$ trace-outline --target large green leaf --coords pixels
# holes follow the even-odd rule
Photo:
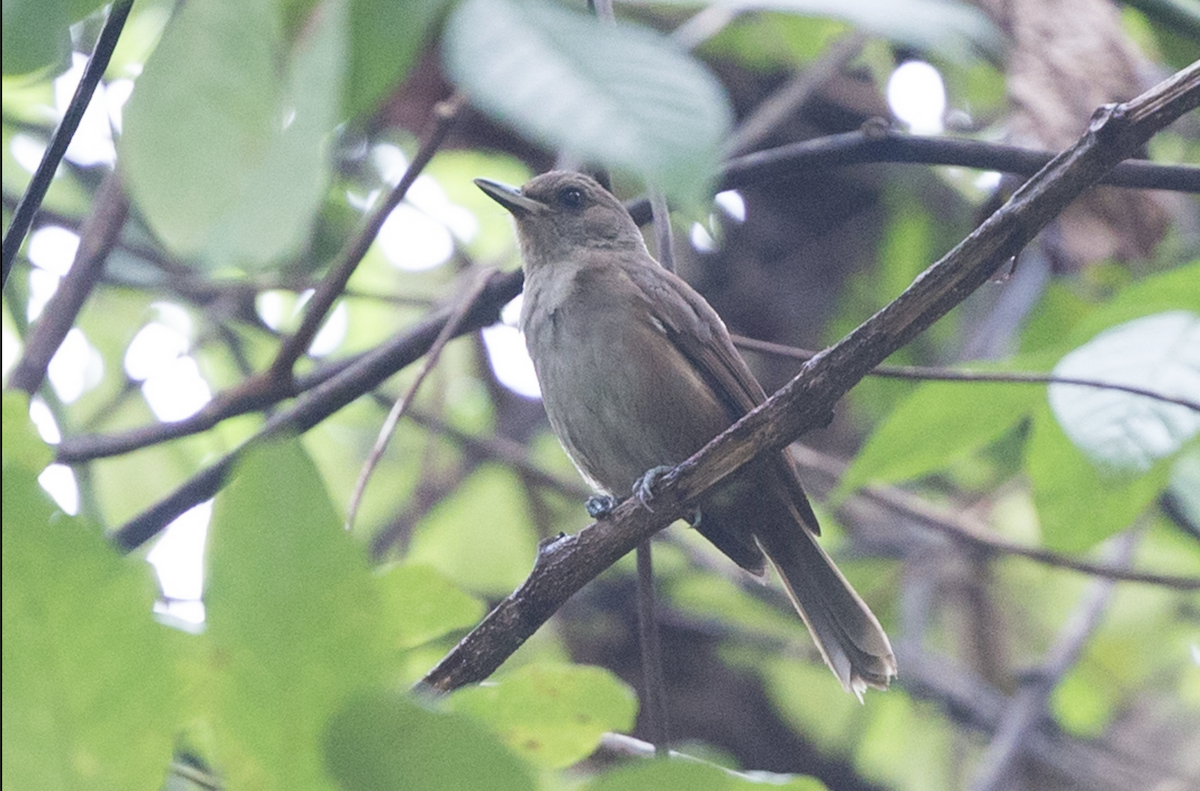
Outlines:
[[[178,714],[177,686],[166,628],[154,622],[152,611],[155,591],[148,566],[139,558],[121,558],[94,528],[56,513],[32,472],[18,464],[5,463],[3,475],[3,786],[15,789],[145,791],[161,788],[170,760]]]
[[[333,718],[325,737],[325,754],[330,773],[346,791],[397,791],[401,789],[485,789],[491,791],[532,791],[534,786],[527,769],[480,724],[465,716],[430,711],[397,694],[376,694],[351,701]]]
[[[350,0],[350,68],[344,91],[347,117],[359,117],[374,111],[388,90],[394,89],[416,60],[433,24],[448,4],[448,0]]]
[[[632,24],[606,25],[590,17],[537,0],[465,0],[449,18],[444,39],[444,57],[449,74],[468,93],[475,104],[538,143],[581,160],[639,174],[649,182],[685,204],[699,202],[712,182],[731,116],[723,91],[708,71],[668,38]]]
[[[534,664],[525,666],[488,685],[465,688],[455,693],[450,702],[454,710],[470,714],[488,724],[511,748],[535,765],[550,768],[566,767],[585,758],[593,752],[606,731],[628,731],[633,725],[637,704],[633,691],[604,668],[586,666]]]
[[[2,41],[3,45],[2,66],[4,75],[13,75],[29,73],[58,61],[65,61],[70,49],[66,8],[63,0],[4,0],[3,9]]]
[[[417,646],[455,630],[475,624],[484,613],[484,603],[461,590],[430,566],[407,564],[391,568],[376,579],[383,600],[388,631],[395,635],[397,647],[404,649]]]
[[[1145,471],[1157,461],[1175,453],[1200,430],[1200,411],[1126,392],[1065,384],[1051,385],[1048,393],[1050,405],[1064,432],[1095,462],[1111,469]],[[1173,311],[1133,320],[1104,332],[1062,358],[1053,371],[1056,376],[1131,386],[1200,403],[1200,315],[1185,311]]]
[[[536,557],[537,541],[512,471],[498,465],[488,464],[475,471],[453,494],[431,509],[415,528],[408,556],[409,562],[429,564],[468,591],[499,596],[508,594],[525,578]]]
[[[232,4],[216,0],[196,0],[183,5],[144,68],[126,112],[121,154],[131,193],[154,230],[177,254],[206,257],[213,265],[262,266],[298,249],[322,200],[326,175],[326,140],[338,118],[347,22],[344,0],[326,0],[290,51],[286,51],[278,9],[272,0]]]
[[[313,465],[295,440],[254,450],[237,469],[235,479],[217,500],[209,538],[209,583],[206,594],[208,636],[212,643],[213,685],[211,705],[224,753],[220,762],[232,786],[263,789],[332,788],[322,768],[321,741],[329,717],[354,694],[380,687],[387,677],[386,646],[377,593],[360,548],[343,529]]]
[[[1044,540],[1047,546],[1057,551],[1076,552],[1084,550],[1133,523],[1134,519],[1162,492],[1168,481],[1170,466],[1162,461],[1142,474],[1122,474],[1099,469],[1068,439],[1046,405],[1035,410],[1032,432],[1026,445],[1025,466],[1031,481]]]
[[[839,492],[848,492],[872,480],[887,481],[907,480],[947,468],[956,461],[996,440],[1033,409],[1041,398],[1040,388],[1022,384],[992,383],[930,382],[921,386],[894,411],[872,434],[839,485]]]
[[[668,3],[690,6],[701,5],[715,5],[743,11],[768,10],[839,19],[893,40],[965,62],[977,49],[999,55],[1002,51],[1002,36],[984,13],[966,4],[949,0],[888,0],[884,2],[846,2],[842,0],[717,0],[711,3],[701,3],[697,0],[662,0]]]

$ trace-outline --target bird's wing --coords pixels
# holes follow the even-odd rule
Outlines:
[[[722,320],[702,296],[680,278],[651,260],[648,265],[627,266],[626,270],[636,287],[646,295],[646,302],[670,339],[701,375],[727,409],[732,423],[766,400],[765,392],[735,347]],[[775,455],[770,471],[785,488],[801,522],[815,534],[820,535],[819,524],[803,490],[791,456],[785,452]]]

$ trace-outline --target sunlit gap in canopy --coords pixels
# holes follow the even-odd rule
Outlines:
[[[944,83],[938,70],[926,61],[908,60],[898,66],[889,79],[886,92],[889,105],[896,117],[906,124],[913,134],[934,135],[943,132],[947,101]]]

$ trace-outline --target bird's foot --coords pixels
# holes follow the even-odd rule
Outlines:
[[[633,495],[641,505],[651,512],[655,511],[650,504],[654,497],[653,486],[662,476],[674,468],[670,465],[661,465],[650,469],[634,483],[632,491]]]
[[[595,495],[585,499],[585,508],[590,517],[597,519],[603,519],[608,517],[617,505],[617,500],[610,495]]]

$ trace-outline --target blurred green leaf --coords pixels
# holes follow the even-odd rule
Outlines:
[[[1049,404],[1064,431],[1096,464],[1118,470],[1144,471],[1161,459],[1171,455],[1200,431],[1200,411],[1120,391],[1055,383],[1048,388]],[[1168,396],[1200,401],[1200,315],[1183,311],[1175,311],[1139,318],[1105,331],[1065,356],[1054,369],[1054,376],[1134,386]]]
[[[285,51],[278,10],[273,0],[258,0],[232,5],[216,0],[198,0],[183,5],[147,62],[126,110],[121,154],[131,193],[153,228],[179,255],[206,257],[212,265],[262,266],[294,251],[303,240],[325,193],[327,138],[338,119],[347,24],[344,0],[326,0],[290,53]]]
[[[825,791],[826,786],[814,777],[784,775],[766,772],[733,773],[714,765],[681,759],[643,761],[617,768],[602,775],[586,786],[587,791],[656,791],[682,789],[689,791],[748,791],[752,789],[784,789],[788,791]]]
[[[845,494],[871,481],[910,480],[951,466],[958,460],[996,440],[1033,409],[1041,399],[1041,388],[1033,385],[984,382],[929,382],[920,386],[873,432],[839,484],[838,493]]]
[[[954,763],[938,760],[942,756],[953,754],[957,746],[955,735],[947,720],[940,717],[932,705],[917,701],[900,689],[883,695],[873,696],[868,703],[870,710],[865,726],[856,739],[859,746],[856,763],[865,778],[885,787],[908,789],[953,789],[961,786]],[[890,738],[900,730],[905,734],[902,739]]]
[[[448,74],[468,93],[475,104],[538,143],[578,159],[637,174],[682,204],[697,205],[706,197],[717,170],[721,146],[730,127],[731,112],[721,87],[708,71],[670,39],[632,24],[606,25],[594,19],[539,0],[465,0],[449,18],[444,39],[444,57]]]
[[[73,21],[69,16],[68,4],[62,0],[4,0],[3,9],[2,42],[3,47],[2,66],[4,76],[26,74],[58,62],[67,63],[70,50],[69,24]]]
[[[1003,49],[1003,37],[982,11],[954,0],[891,0],[887,2],[845,2],[841,0],[717,0],[712,5],[741,11],[766,10],[840,19],[889,39],[922,50],[932,51],[954,60],[966,62],[977,52],[985,52],[1000,57]],[[659,0],[664,3],[687,6],[701,5],[700,0]]]
[[[801,633],[804,629],[793,612],[774,607],[744,591],[730,580],[710,574],[693,572],[675,576],[664,588],[674,607],[701,620],[717,620],[736,627],[740,633],[761,635],[782,640],[791,640]],[[656,569],[660,565],[656,554]]]
[[[460,484],[452,496],[439,503],[416,527],[407,557],[410,562],[430,564],[466,590],[482,594],[504,595],[512,591],[525,577],[533,565],[537,549],[537,540],[531,529],[512,471],[493,463],[482,467]]]
[[[823,52],[830,42],[847,33],[847,24],[838,20],[801,17],[783,13],[765,12],[740,15],[700,45],[699,51],[707,57],[722,59],[734,59],[750,68],[765,69],[787,68],[811,62]]]
[[[2,431],[3,463],[5,467],[14,464],[35,475],[40,473],[53,459],[53,454],[49,446],[42,440],[29,416],[29,397],[21,391],[5,390],[3,394]]]
[[[1055,551],[1078,552],[1088,548],[1120,530],[1130,526],[1137,515],[1150,505],[1166,486],[1170,470],[1169,464],[1159,463],[1146,472],[1138,475],[1104,473],[1091,463],[1063,432],[1046,404],[1035,411],[1032,430],[1026,446],[1026,467],[1032,486],[1045,544]]]
[[[403,649],[417,646],[455,630],[475,624],[486,611],[483,602],[465,593],[430,566],[406,564],[387,569],[377,580],[384,607],[384,621],[389,631],[395,633],[397,646]]]
[[[389,693],[360,698],[348,703],[333,718],[324,739],[326,765],[340,787],[348,791],[395,791],[402,789],[487,789],[491,791],[531,791],[535,787],[528,770],[480,724],[462,715],[437,713],[423,708],[405,697]]]
[[[1185,517],[1195,526],[1200,526],[1200,446],[1193,444],[1178,457],[1172,468],[1170,483],[1170,489]]]
[[[31,471],[5,463],[3,474],[3,786],[15,789],[145,791],[161,788],[171,754],[178,714],[177,686],[165,627],[155,623],[151,612],[156,592],[149,569],[140,558],[120,557],[98,532],[80,521],[57,514]]]
[[[378,595],[360,548],[342,527],[314,467],[295,440],[253,449],[236,469],[234,480],[217,500],[208,541],[207,635],[212,643],[212,714],[218,725],[231,786],[251,785],[260,789],[331,788],[321,767],[320,743],[328,717],[354,693],[375,688],[390,677]]]
[[[637,708],[635,693],[607,669],[589,666],[534,664],[524,666],[489,684],[458,690],[449,701],[453,710],[469,714],[486,723],[513,750],[536,766],[547,768],[565,767],[584,759],[596,749],[603,734],[609,731],[626,731],[632,728]]]
[[[433,25],[449,4],[449,0],[350,0],[350,40],[349,73],[345,88],[347,118],[357,118],[371,114],[388,92],[396,88],[415,63]]]
[[[691,791],[726,791],[738,787],[733,777],[718,767],[680,760],[641,762],[605,773],[587,786],[588,791],[657,791],[661,789],[687,789]]]
[[[1089,340],[1103,330],[1131,320],[1157,313],[1178,310],[1195,311],[1200,302],[1200,259],[1127,286],[1108,302],[1098,307],[1074,324],[1070,333],[1063,335],[1060,348],[1065,352],[1074,348]]]

